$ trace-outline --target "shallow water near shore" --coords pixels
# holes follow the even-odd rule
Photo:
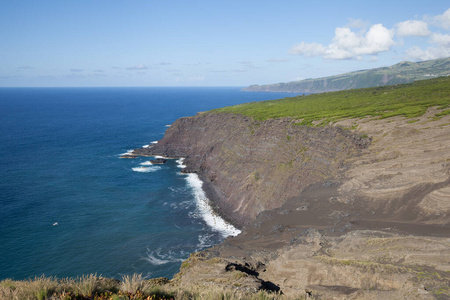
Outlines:
[[[203,207],[201,184],[195,176],[180,174],[180,161],[170,160],[164,165],[148,165],[149,158],[120,159],[120,154],[161,139],[168,125],[180,117],[193,115],[197,112],[234,104],[293,96],[286,93],[246,93],[234,88],[0,88],[0,278],[22,279],[42,275],[64,277],[94,273],[109,277],[119,278],[124,274],[140,273],[148,277],[171,277],[179,270],[180,262],[194,252],[221,242],[232,231],[208,219],[207,207]]]

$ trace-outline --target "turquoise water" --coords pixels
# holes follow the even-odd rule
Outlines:
[[[133,160],[119,158],[120,154],[161,139],[168,125],[180,117],[193,115],[197,112],[234,104],[278,98],[293,95],[285,93],[246,93],[234,88],[0,88],[0,278],[22,279],[42,275],[64,277],[94,273],[105,276],[119,278],[124,274],[140,273],[148,277],[172,277],[179,269],[180,263],[192,252],[204,249],[222,241],[229,232],[209,226],[198,201],[200,184],[196,179],[179,173],[180,162],[170,159],[165,166],[145,166],[146,157]]]

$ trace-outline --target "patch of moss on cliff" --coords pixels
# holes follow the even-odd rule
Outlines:
[[[444,110],[450,106],[450,77],[441,77],[433,79],[418,81],[408,84],[360,89],[293,97],[277,100],[250,103],[217,109],[210,112],[215,113],[225,112],[250,116],[257,120],[263,120],[289,117],[302,120],[300,124],[309,126],[322,125],[348,118],[356,118],[370,116],[384,118],[399,116],[410,118],[415,118],[424,114],[429,107],[436,106],[443,110],[437,116],[447,115],[450,110]]]

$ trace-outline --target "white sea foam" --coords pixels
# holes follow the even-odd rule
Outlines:
[[[127,152],[119,154],[121,156],[125,155],[130,154],[135,150],[133,149],[129,150],[127,150]]]
[[[175,203],[171,203],[170,206],[172,209],[177,210],[185,210],[192,206],[192,201],[181,201],[183,202]]]
[[[149,166],[153,165],[150,161],[146,161],[141,163],[140,164],[140,165],[145,166]],[[156,156],[152,156],[156,159],[161,158],[166,158],[162,156],[158,156],[158,155]]]
[[[170,127],[172,125],[165,125],[165,127]]]
[[[156,144],[159,142],[157,141],[153,141],[149,144],[143,145],[142,148],[148,148],[152,145],[150,144]]]
[[[179,195],[182,194],[186,193],[187,190],[191,191],[189,187],[178,187],[176,188],[172,187],[168,187],[168,190],[169,188],[171,194]]]
[[[194,173],[189,173],[186,177],[188,184],[192,187],[194,196],[196,200],[197,212],[212,229],[221,233],[223,237],[232,236],[238,235],[241,231],[232,225],[228,223],[214,212],[211,207],[207,198],[202,188],[203,182],[199,179],[198,175]]]
[[[147,247],[147,256],[143,258],[145,260],[149,262],[154,265],[161,265],[166,264],[172,262],[181,262],[185,259],[179,256],[184,256],[186,255],[183,251],[177,255],[172,251],[167,252],[169,253],[161,254],[162,250],[163,249],[159,248],[155,251],[150,251]]]
[[[199,250],[201,250],[208,247],[212,246],[211,238],[214,236],[211,234],[202,234],[204,235],[199,235],[199,244],[196,246],[200,248]]]
[[[184,165],[184,158],[179,158],[181,159],[176,160],[177,166],[179,168],[186,168],[186,165]]]
[[[147,254],[147,257],[143,258],[152,264],[155,265],[160,265],[165,264],[170,262],[170,260],[166,260],[157,258],[151,254]]]
[[[154,166],[150,167],[136,167],[132,168],[133,171],[140,172],[146,172],[144,173],[150,172],[154,172],[161,169],[161,167],[159,166]]]

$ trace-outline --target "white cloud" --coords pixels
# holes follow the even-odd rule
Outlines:
[[[335,36],[333,39],[333,44],[342,49],[348,49],[355,48],[360,46],[362,42],[362,37],[357,35],[356,33],[352,32],[350,28],[344,27],[340,28],[338,27],[335,31]]]
[[[307,43],[303,42],[292,47],[289,53],[308,56],[322,56],[328,59],[361,59],[361,55],[375,55],[381,52],[387,51],[395,44],[393,39],[394,35],[393,31],[386,28],[381,24],[374,24],[364,35],[364,31],[356,32],[352,31],[349,27],[339,27],[335,29],[335,35],[331,43],[327,47],[317,43]]]
[[[406,51],[406,55],[408,59],[415,60],[429,60],[441,58],[448,57],[450,56],[450,48],[446,48],[430,47],[424,50],[417,46],[414,46]]]
[[[355,51],[356,54],[364,54],[364,55],[368,54],[372,55],[381,52],[387,51],[395,44],[393,39],[394,35],[393,31],[386,28],[381,24],[373,25],[367,33],[364,39],[360,48],[356,48]]]
[[[432,45],[420,47],[416,45],[408,49],[406,52],[407,59],[416,60],[428,60],[442,58],[450,56],[450,34],[444,34],[436,32],[434,33],[428,31],[428,36],[430,36],[428,42]],[[441,15],[433,16],[427,16],[423,19],[429,24],[442,28],[446,30],[450,30],[450,8]],[[417,22],[425,23],[426,22],[416,21]],[[421,26],[424,27],[423,23]],[[398,34],[400,35],[400,31]]]
[[[431,40],[432,43],[436,44],[441,47],[445,47],[450,48],[450,35],[448,34],[444,34],[436,33],[432,35]]]
[[[428,28],[428,24],[422,21],[414,20],[406,20],[408,21],[401,22],[397,24],[397,35],[400,36],[429,36],[431,33]]]
[[[371,26],[358,19],[349,19],[349,23],[345,26],[336,28],[333,39],[327,44],[301,42],[295,45],[290,49],[289,54],[300,55],[309,57],[320,56],[326,59],[336,60],[351,59],[359,59],[376,60],[378,54],[393,50],[394,45],[399,48],[408,44],[408,37],[430,37],[427,39],[409,39],[415,42],[419,43],[405,51],[401,50],[406,56],[405,59],[420,60],[426,60],[446,57],[450,56],[450,34],[430,30],[430,26],[436,26],[450,31],[450,8],[442,14],[434,16],[424,16],[422,20],[408,20],[398,23],[391,29],[387,28],[381,24],[376,24]]]
[[[415,60],[428,60],[442,58],[450,56],[450,34],[433,33],[429,41],[436,46],[428,47],[427,49],[423,49],[418,46],[414,46],[407,50],[406,54],[408,59]]]
[[[348,50],[343,48],[341,48],[336,44],[330,44],[325,51],[325,53],[324,57],[328,59],[346,59],[357,58],[357,55],[356,55]]]
[[[433,21],[434,24],[444,29],[449,30],[450,30],[450,9],[449,9],[442,14],[443,15],[438,15],[434,17],[432,21]]]

